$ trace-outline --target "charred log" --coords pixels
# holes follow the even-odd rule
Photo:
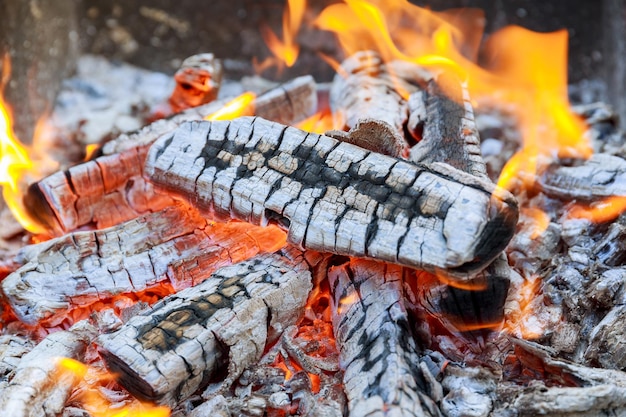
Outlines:
[[[174,112],[179,112],[190,107],[194,107],[211,102],[216,99],[220,88],[222,76],[222,65],[220,60],[216,58],[212,53],[206,53],[191,56],[185,59],[182,63],[180,68],[175,75],[176,86],[169,99],[169,102]]]
[[[351,416],[377,415],[412,416],[440,416],[439,409],[429,395],[429,387],[420,365],[420,359],[410,328],[408,317],[402,298],[402,267],[371,261],[353,260],[329,269],[329,280],[332,296],[333,327],[340,353],[340,361],[344,370],[344,384]]]
[[[297,250],[286,250],[276,254],[257,257],[219,270],[203,283],[170,296],[155,305],[148,311],[133,318],[117,332],[99,337],[101,353],[109,368],[120,375],[120,382],[136,396],[172,406],[204,386],[218,370],[228,366],[227,385],[236,379],[246,367],[260,359],[267,343],[275,340],[285,327],[295,323],[303,311],[312,284],[308,265]]]
[[[0,391],[0,408],[6,416],[18,417],[37,416],[56,417],[62,412],[67,398],[75,382],[73,375],[59,372],[57,360],[61,358],[68,358],[81,360],[88,345],[96,334],[95,328],[85,322],[79,322],[68,331],[60,331],[49,335],[32,350],[22,357],[8,386]]]
[[[511,237],[517,218],[517,206],[514,197],[490,183],[442,164],[414,165],[320,135],[308,133],[258,118],[240,118],[233,121],[185,124],[174,134],[163,137],[150,149],[145,172],[156,185],[181,196],[217,218],[236,218],[256,224],[275,222],[287,229],[289,241],[304,248],[358,257],[370,257],[408,266],[431,269],[446,268],[456,277],[478,272],[498,255]]]
[[[214,224],[208,222],[193,209],[181,205],[167,208],[162,211],[143,216],[112,228],[96,231],[77,232],[36,245],[24,248],[19,259],[24,265],[2,281],[2,289],[17,316],[25,323],[33,324],[45,320],[52,323],[63,318],[63,313],[72,308],[85,306],[121,293],[142,291],[167,279],[175,288],[180,289],[199,283],[219,267],[244,260],[263,252],[271,252],[284,245],[284,234],[276,228],[262,228],[243,223]]]

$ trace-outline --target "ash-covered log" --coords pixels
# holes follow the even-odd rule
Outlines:
[[[330,105],[334,115],[343,122],[345,128],[353,130],[354,136],[364,129],[373,132],[371,140],[372,146],[366,148],[399,157],[407,144],[404,138],[404,126],[408,118],[408,105],[405,97],[417,90],[417,81],[423,82],[429,75],[419,67],[400,62],[385,63],[375,51],[360,51],[346,59],[341,65],[334,79],[330,92]],[[351,135],[345,134],[342,139],[352,143]],[[340,136],[341,132],[333,132],[332,136]]]
[[[422,139],[410,150],[410,160],[417,163],[429,164],[435,162],[445,162],[458,169],[483,178],[487,178],[486,167],[481,155],[479,135],[475,124],[473,111],[467,86],[453,75],[449,74],[440,74],[439,76],[428,81],[427,88],[413,94],[409,101],[414,103],[411,107],[410,119],[413,131],[418,125],[423,124]],[[419,100],[423,100],[424,105],[417,105]]]
[[[275,227],[263,228],[240,222],[222,224],[208,222],[194,209],[185,205],[177,205],[138,218],[111,228],[95,231],[77,232],[24,248],[17,259],[24,265],[2,280],[2,290],[16,315],[22,321],[31,325],[45,320],[50,324],[62,320],[69,309],[85,306],[118,294],[143,291],[167,279],[178,290],[200,282],[219,267],[244,260],[261,253],[272,252],[283,246],[285,241],[284,233]]]
[[[374,258],[407,266],[430,269],[443,268],[460,278],[481,270],[500,253],[513,234],[518,215],[516,200],[507,192],[496,188],[492,183],[457,170],[445,164],[418,165],[373,152],[321,135],[309,133],[259,118],[244,117],[231,121],[186,123],[173,134],[162,137],[151,147],[146,164],[146,175],[159,187],[183,197],[204,211],[219,218],[235,218],[261,225],[274,221],[288,230],[288,240],[304,248],[350,256]]]
[[[261,256],[217,270],[203,283],[170,296],[129,321],[117,332],[99,337],[100,352],[110,370],[120,375],[120,382],[137,397],[172,406],[204,386],[221,370],[227,368],[228,374],[224,383],[227,387],[247,367],[260,359],[268,343],[276,340],[284,328],[295,323],[303,312],[312,284],[308,265],[298,250],[287,248],[274,254]]]
[[[14,417],[31,417],[35,416],[56,417],[63,411],[65,403],[76,381],[72,374],[59,372],[58,361],[61,357],[82,360],[87,347],[96,336],[96,329],[86,322],[79,322],[67,331],[61,331],[50,334],[33,349],[22,357],[8,385],[0,390],[0,409],[4,415]]]
[[[433,378],[424,375],[415,341],[412,334],[403,300],[402,267],[379,262],[354,259],[348,262],[330,268],[328,277],[332,295],[333,328],[340,354],[340,362],[344,371],[343,379],[351,416],[379,415],[384,416],[440,416],[439,409],[431,397],[429,383]]]
[[[104,146],[101,156],[52,175],[32,184],[25,199],[26,208],[54,235],[62,235],[86,225],[100,229],[113,226],[142,214],[157,211],[174,203],[170,196],[157,194],[151,185],[144,180],[143,169],[148,146],[160,136],[173,132],[183,121],[200,120],[222,108],[226,101],[220,101],[188,109],[168,119],[159,120],[135,132],[122,135]],[[316,85],[311,76],[297,78],[257,97],[253,104],[255,114],[290,124],[298,121],[312,114],[317,106]]]

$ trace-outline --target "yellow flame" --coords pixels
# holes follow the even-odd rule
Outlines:
[[[77,377],[80,381],[76,390],[77,394],[77,399],[92,417],[166,417],[170,416],[170,409],[165,406],[156,406],[152,404],[133,399],[121,406],[117,404],[112,404],[102,393],[98,388],[99,385],[113,381],[114,377],[107,372],[97,370],[71,358],[59,358],[57,361],[59,372],[67,372]]]
[[[13,130],[13,123],[9,108],[5,102],[1,93],[0,96],[0,185],[3,189],[3,197],[7,205],[18,222],[27,230],[36,234],[40,234],[45,233],[45,229],[35,222],[28,214],[24,206],[23,202],[24,184],[20,181],[24,176],[35,171],[35,167],[33,162],[29,156],[29,150],[24,146],[20,142],[16,137]]]
[[[322,134],[330,130],[338,128],[334,123],[332,114],[328,111],[322,111],[315,114],[303,120],[295,125],[295,127],[308,132]]]
[[[525,339],[536,339],[542,336],[545,332],[545,322],[543,322],[536,317],[535,310],[533,303],[537,298],[541,281],[538,277],[530,277],[520,286],[519,291],[516,297],[519,301],[519,305],[520,309],[512,314],[505,320],[503,331]]]
[[[588,205],[580,204],[576,204],[570,208],[566,216],[569,219],[586,219],[596,223],[610,222],[626,211],[626,196],[612,196],[592,203]]]
[[[283,40],[280,40],[276,34],[272,30],[265,26],[261,28],[261,33],[267,46],[278,61],[274,63],[280,66],[285,65],[288,67],[292,67],[296,61],[299,54],[299,46],[296,40],[296,36],[300,28],[306,7],[306,0],[288,0],[287,7],[283,13]]]
[[[254,114],[254,104],[253,102],[256,96],[253,92],[246,92],[227,103],[219,110],[211,114],[208,115],[203,119],[212,121],[223,120],[231,120],[237,117],[250,115]]]
[[[486,64],[483,68],[476,63],[479,41],[482,34],[484,19],[479,11],[470,9],[447,12],[434,12],[414,5],[405,0],[346,0],[323,10],[314,23],[319,28],[334,32],[347,55],[366,49],[376,50],[385,61],[402,60],[426,67],[437,73],[442,72],[450,74],[467,83],[471,96],[479,102],[497,102],[515,114],[523,139],[522,149],[503,170],[499,185],[511,189],[520,172],[524,174],[522,183],[527,184],[533,182],[541,159],[537,156],[554,157],[589,157],[592,151],[588,140],[584,135],[586,127],[579,117],[570,111],[567,95],[567,32],[563,30],[551,33],[537,33],[515,26],[509,26],[491,35],[484,51]],[[451,77],[439,77],[444,81]]]

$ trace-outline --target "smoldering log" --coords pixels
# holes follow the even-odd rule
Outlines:
[[[223,72],[221,61],[215,57],[213,53],[203,53],[188,57],[182,62],[181,66],[174,76],[176,82],[176,86],[169,99],[169,102],[175,112],[208,103],[216,99],[220,88]]]
[[[344,373],[343,379],[351,416],[379,415],[408,416],[440,416],[439,410],[429,395],[427,381],[420,368],[420,361],[414,339],[410,332],[408,317],[402,297],[402,267],[379,262],[354,259],[329,269],[328,277],[332,295],[332,305],[333,328]]]
[[[164,136],[151,147],[146,164],[146,174],[157,186],[186,199],[217,218],[236,218],[255,224],[277,223],[287,230],[289,241],[304,248],[350,256],[369,257],[413,267],[431,269],[444,268],[459,278],[477,272],[497,256],[511,238],[518,217],[516,200],[507,192],[499,189],[489,182],[457,170],[445,164],[415,165],[321,135],[306,132],[258,118],[244,117],[232,121],[187,123],[171,135]]]
[[[423,123],[422,139],[410,150],[410,160],[417,163],[428,164],[434,162],[445,162],[458,169],[486,179],[487,175],[486,167],[481,155],[479,135],[475,124],[473,111],[467,86],[452,74],[440,74],[439,76],[428,81],[427,88],[423,91],[416,92],[410,102],[424,101],[424,106],[415,105],[411,106],[413,111],[409,117],[411,131]]]
[[[194,209],[185,205],[177,205],[158,212],[149,214],[111,228],[95,231],[76,232],[62,237],[24,248],[17,260],[24,265],[1,281],[2,289],[14,312],[21,321],[32,325],[45,320],[51,325],[63,319],[66,311],[73,308],[83,307],[118,294],[142,291],[167,279],[177,290],[199,283],[219,267],[244,260],[263,252],[271,252],[283,246],[285,241],[284,233],[277,228],[263,228],[239,222],[220,224],[208,222]]]
[[[558,198],[568,201],[574,200],[589,201],[589,202],[612,196],[626,196],[626,160],[620,157],[607,154],[595,154],[587,160],[571,166],[563,166],[559,164],[554,164],[550,166],[539,176],[538,185],[543,192],[549,196]]]
[[[393,63],[386,64],[375,51],[360,51],[345,60],[341,65],[333,81],[330,92],[330,106],[334,115],[344,122],[345,128],[353,129],[357,132],[364,127],[375,132],[377,151],[383,153],[380,149],[387,149],[390,155],[399,156],[407,145],[404,139],[404,126],[408,117],[408,105],[402,94],[408,95],[417,89],[414,80],[406,79],[406,70],[400,75],[393,67]],[[416,66],[412,75],[416,78],[426,77],[425,72]],[[350,135],[346,135],[345,139],[351,143]]]
[[[83,226],[92,226],[99,229],[109,227],[134,218],[142,214],[157,211],[174,203],[167,195],[158,195],[143,177],[143,169],[147,147],[160,136],[173,132],[183,121],[200,120],[222,108],[226,101],[222,100],[186,110],[170,118],[157,121],[135,132],[122,135],[103,147],[101,156],[45,178],[31,186],[24,201],[30,213],[49,229],[51,234],[59,236]],[[253,105],[255,113],[279,121],[290,124],[307,117],[315,111],[317,105],[316,84],[311,76],[297,78],[257,97]]]
[[[247,367],[261,358],[266,345],[275,340],[284,328],[295,323],[303,312],[312,284],[308,265],[300,252],[294,249],[285,249],[274,254],[261,256],[217,270],[203,283],[167,297],[145,312],[133,318],[117,332],[99,337],[100,352],[109,369],[119,375],[121,384],[137,397],[172,406],[206,385],[219,369],[228,368],[227,386]]]
[[[8,386],[0,392],[0,409],[6,415],[13,417],[26,417],[37,416],[56,417],[62,412],[67,398],[75,382],[75,378],[72,374],[60,372],[58,366],[58,358],[68,358],[81,360],[89,343],[95,338],[97,333],[94,327],[85,322],[79,322],[67,331],[61,331],[50,334],[27,354],[23,356]]]
[[[31,186],[25,199],[26,208],[55,235],[59,236],[83,226],[91,226],[97,229],[101,229],[113,226],[137,217],[142,214],[157,211],[174,204],[174,200],[169,196],[156,193],[152,185],[143,179],[143,169],[148,147],[144,146],[130,149],[114,155],[107,155],[74,166],[65,171],[59,171]]]

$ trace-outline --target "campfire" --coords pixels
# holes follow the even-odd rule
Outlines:
[[[280,34],[264,26],[260,32],[273,56],[255,62],[258,71],[283,70],[298,62],[298,32],[303,29],[333,32],[344,53],[342,59],[321,54],[337,73],[330,84],[304,74],[280,84],[260,78],[233,80],[220,58],[205,50],[184,60],[173,78],[89,55],[80,59],[77,74],[65,84],[53,112],[40,123],[32,146],[22,145],[15,135],[9,102],[0,99],[0,178],[4,201],[0,242],[0,410],[11,416],[373,416],[593,416],[626,414],[626,354],[623,345],[626,186],[625,142],[611,109],[602,103],[571,106],[567,94],[567,31],[539,34],[520,27],[505,27],[481,43],[484,20],[479,10],[430,11],[401,0],[383,2],[352,0],[332,4],[312,18],[303,0],[289,0]],[[11,79],[9,55],[4,57],[1,88]],[[166,18],[147,8],[154,19]],[[64,159],[51,158],[66,149]]]

